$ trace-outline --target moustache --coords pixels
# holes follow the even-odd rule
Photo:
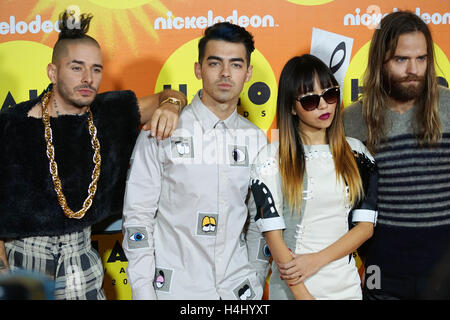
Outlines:
[[[96,94],[97,90],[97,89],[91,86],[87,85],[81,85],[76,87],[75,86],[75,90],[84,89],[89,89],[95,92]]]
[[[401,82],[416,81],[424,81],[425,79],[425,77],[423,76],[409,75],[411,76],[407,76],[397,79],[396,78],[397,82]]]
[[[230,79],[223,79],[216,81],[217,86],[218,85],[223,84],[227,84],[231,86],[235,85],[234,84],[234,82],[229,80]]]

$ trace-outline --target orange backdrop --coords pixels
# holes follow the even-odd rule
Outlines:
[[[88,12],[94,15],[89,34],[98,40],[102,47],[104,58],[104,73],[101,90],[133,89],[139,97],[158,91],[168,86],[185,92],[190,100],[202,84],[194,77],[193,68],[197,55],[197,40],[208,25],[226,19],[246,27],[254,36],[257,50],[252,57],[254,72],[252,79],[244,88],[241,98],[240,112],[268,133],[269,139],[275,124],[275,104],[278,78],[285,62],[293,56],[310,52],[317,55],[336,70],[335,74],[342,87],[343,105],[347,106],[358,94],[358,88],[366,65],[368,45],[377,22],[382,15],[397,10],[408,9],[421,16],[431,29],[435,41],[436,63],[440,83],[447,86],[450,81],[450,65],[447,57],[450,50],[449,24],[450,20],[448,1],[436,0],[421,1],[407,0],[242,0],[217,1],[213,0],[85,0],[81,1],[67,0],[0,0],[0,108],[6,108],[39,94],[49,82],[45,69],[51,58],[52,48],[58,34],[55,25],[59,13],[68,8],[81,12]],[[125,272],[126,260],[121,247],[120,221],[106,228],[109,233],[93,235],[94,243],[101,253],[105,266],[105,289],[109,299],[129,299],[131,295]]]

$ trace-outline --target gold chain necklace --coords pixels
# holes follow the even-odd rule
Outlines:
[[[88,195],[84,202],[82,207],[79,211],[75,212],[68,207],[66,199],[62,191],[62,184],[58,174],[57,164],[54,157],[55,153],[52,138],[52,131],[50,125],[50,117],[47,108],[47,104],[52,92],[50,91],[44,95],[41,102],[42,106],[42,118],[45,130],[45,136],[47,151],[46,153],[49,160],[50,173],[52,177],[54,188],[56,192],[59,203],[65,215],[69,218],[81,219],[92,204],[97,188],[97,183],[99,179],[101,162],[100,148],[100,144],[97,138],[97,130],[93,122],[93,116],[89,107],[88,109],[88,121],[89,131],[91,138],[91,142],[94,152],[93,161],[95,165],[92,174],[92,180],[88,188]]]

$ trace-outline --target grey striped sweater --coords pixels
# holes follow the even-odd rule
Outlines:
[[[413,269],[422,274],[432,267],[450,247],[450,90],[440,87],[439,111],[443,129],[443,138],[441,144],[436,148],[420,147],[414,135],[414,129],[416,106],[401,115],[388,109],[386,117],[387,139],[381,143],[375,158],[379,172],[378,195],[377,203],[379,212],[377,229],[374,235],[375,246],[380,250],[374,253],[377,257],[388,257],[393,262],[403,264],[412,258],[421,261]],[[366,127],[362,116],[361,105],[358,101],[344,110],[344,123],[346,135],[364,141],[366,140]],[[393,266],[392,271],[399,271]]]

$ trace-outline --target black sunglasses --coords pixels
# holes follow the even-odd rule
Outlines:
[[[323,97],[325,101],[330,104],[336,103],[340,94],[339,86],[336,86],[325,89],[321,94],[310,93],[297,98],[296,100],[299,101],[303,108],[307,111],[312,111],[318,107],[320,102],[320,98]]]

